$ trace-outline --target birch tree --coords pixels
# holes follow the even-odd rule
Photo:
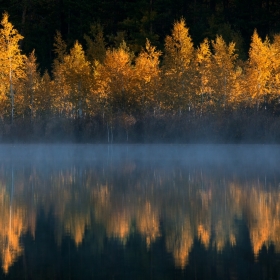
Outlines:
[[[98,67],[95,72],[96,82],[98,88],[96,90],[100,97],[99,100],[103,113],[103,119],[106,118],[108,135],[108,142],[112,142],[113,138],[113,128],[114,116],[121,115],[131,115],[136,104],[135,95],[133,94],[132,79],[132,58],[133,56],[124,41],[119,48],[106,51],[106,55],[103,64]]]
[[[157,99],[157,93],[159,90],[160,68],[159,67],[161,52],[157,51],[155,47],[151,45],[150,41],[147,39],[145,46],[137,57],[135,61],[135,66],[133,74],[134,74],[136,87],[136,97],[141,109],[140,110],[144,115],[149,109],[154,108],[159,106]]]
[[[196,50],[195,55],[195,65],[196,69],[194,78],[195,82],[194,88],[196,95],[196,108],[199,109],[201,117],[207,106],[211,103],[212,99],[211,95],[213,90],[211,86],[212,73],[211,69],[212,65],[212,54],[210,48],[210,43],[208,39],[205,39],[199,46]]]
[[[59,91],[55,102],[62,104],[60,111],[65,110],[67,114],[75,118],[77,117],[80,118],[86,113],[87,103],[87,99],[90,92],[90,80],[91,70],[89,62],[87,61],[82,47],[80,43],[76,41],[73,47],[70,51],[69,54],[61,55],[57,61],[54,66],[54,75],[55,83]]]
[[[272,70],[271,78],[269,81],[269,85],[270,101],[275,101],[280,104],[280,34],[275,34],[273,37],[273,43],[270,45]]]
[[[40,106],[37,101],[38,97],[40,93],[38,90],[40,81],[40,74],[38,70],[38,65],[36,60],[35,51],[34,49],[26,59],[25,61],[25,65],[26,77],[24,81],[25,90],[24,94],[25,104],[26,108],[28,109],[31,120],[35,117],[36,113],[36,111],[38,111]]]
[[[269,81],[271,78],[272,63],[270,53],[270,44],[268,38],[263,41],[259,36],[256,30],[255,30],[252,36],[252,38],[249,53],[249,58],[247,70],[247,90],[250,97],[252,101],[252,104],[255,104],[258,111],[260,103],[267,102],[267,96],[269,92]]]
[[[9,15],[5,12],[1,21],[0,36],[0,81],[2,85],[1,87],[2,91],[9,94],[10,101],[11,107],[11,121],[13,122],[14,118],[15,106],[15,97],[14,99],[15,91],[15,86],[18,80],[25,77],[24,64],[25,56],[21,54],[19,43],[23,38],[9,21]]]
[[[233,41],[227,45],[221,36],[217,36],[215,40],[212,41],[212,45],[214,53],[213,56],[213,63],[212,72],[214,75],[213,79],[211,79],[213,86],[214,91],[214,95],[218,103],[219,107],[223,107],[225,109],[231,94],[233,93],[234,85],[234,79],[235,75],[234,74],[235,62],[237,58],[235,47],[235,43]]]
[[[173,109],[181,115],[182,110],[186,109],[190,110],[191,108],[192,98],[191,94],[192,92],[191,88],[192,82],[191,68],[194,54],[194,49],[192,40],[189,34],[189,30],[186,26],[184,18],[174,23],[173,29],[171,35],[167,36],[165,40],[164,71],[164,79],[165,81],[164,88],[166,92],[166,95],[164,99],[165,107]]]

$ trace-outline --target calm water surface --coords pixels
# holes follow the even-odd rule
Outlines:
[[[0,237],[1,279],[280,279],[280,146],[247,145],[241,146],[225,145],[71,145],[0,145]]]

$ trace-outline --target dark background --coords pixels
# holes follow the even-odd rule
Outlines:
[[[24,53],[29,53],[35,48],[42,73],[46,69],[50,69],[54,58],[53,49],[53,42],[56,30],[60,31],[68,46],[72,46],[74,41],[79,40],[85,47],[84,34],[90,33],[90,25],[99,22],[103,27],[107,46],[113,45],[114,39],[121,31],[130,48],[137,53],[144,44],[147,37],[159,48],[163,50],[164,39],[171,31],[174,21],[184,17],[195,45],[197,46],[206,37],[213,40],[218,33],[228,42],[232,40],[236,42],[239,52],[239,57],[243,59],[247,58],[250,40],[255,28],[261,37],[270,36],[280,31],[280,1],[274,0],[173,0],[106,0],[100,1],[92,0],[0,0],[0,12],[8,11],[10,20],[18,31],[25,37],[21,47]]]

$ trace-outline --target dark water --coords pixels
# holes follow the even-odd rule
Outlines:
[[[54,145],[50,146],[36,145],[1,145],[0,150],[0,235],[1,279],[280,279],[280,146],[246,145],[242,146],[220,145],[175,145],[143,146]]]

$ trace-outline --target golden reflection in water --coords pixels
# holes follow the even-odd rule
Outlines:
[[[181,175],[176,183],[176,173],[171,173],[154,171],[150,177],[143,175],[138,178],[130,179],[129,185],[122,188],[112,180],[107,181],[98,177],[102,175],[88,171],[85,185],[78,185],[79,171],[75,169],[51,174],[51,182],[43,183],[38,176],[33,175],[35,182],[32,188],[32,197],[28,193],[28,188],[24,188],[21,184],[16,184],[12,199],[10,189],[4,184],[0,185],[0,246],[3,270],[6,274],[10,267],[23,252],[23,248],[20,243],[20,237],[28,231],[35,237],[37,210],[42,208],[48,214],[52,208],[55,218],[55,229],[56,239],[59,246],[64,235],[68,234],[78,247],[82,243],[87,227],[90,231],[92,222],[101,225],[105,228],[103,240],[107,237],[119,239],[124,245],[132,232],[137,231],[144,238],[148,251],[160,236],[164,238],[166,249],[173,256],[176,267],[183,268],[189,263],[189,256],[195,240],[199,240],[206,249],[214,249],[222,253],[227,245],[234,247],[238,242],[238,227],[235,221],[242,220],[249,231],[253,254],[257,257],[263,246],[269,247],[273,243],[276,252],[280,254],[280,191],[272,186],[266,186],[258,181],[243,182],[232,178],[221,183],[210,176],[186,178]],[[24,181],[24,173],[17,175],[19,183]],[[131,170],[126,170],[126,175],[138,169],[134,166]],[[139,182],[145,177],[145,187]],[[42,192],[44,184],[50,187]]]
[[[85,230],[89,224],[90,219],[90,215],[85,215],[87,216],[82,215],[82,213],[74,213],[70,216],[69,216],[65,219],[64,226],[64,231],[69,233],[72,238],[75,242],[76,246],[79,246],[82,242],[84,236]]]
[[[111,237],[118,238],[125,244],[130,231],[130,221],[131,221],[129,213],[125,211],[121,211],[119,212],[114,212],[109,216],[107,221],[106,224],[106,230],[108,237]]]
[[[268,247],[273,244],[277,253],[280,253],[280,192],[273,190],[270,191],[261,189],[260,186],[254,186],[247,190],[243,191],[242,199],[240,199],[240,203],[247,221],[253,252],[256,258],[263,246]],[[237,192],[242,193],[241,187],[237,187]]]
[[[1,186],[0,195],[0,239],[1,241],[0,246],[2,262],[2,267],[4,272],[8,273],[9,268],[14,262],[22,253],[23,249],[20,243],[20,239],[21,235],[27,231],[28,226],[26,217],[26,213],[23,208],[16,204],[11,202],[11,199],[5,188]]]
[[[208,249],[210,241],[210,234],[209,229],[207,229],[203,226],[205,225],[199,224],[198,226],[197,235],[202,244],[204,245],[206,249]]]
[[[171,228],[166,237],[166,247],[168,252],[172,253],[172,254],[174,258],[175,264],[177,267],[184,268],[188,263],[188,257],[192,247],[194,239],[194,236],[191,228],[191,224],[189,219],[187,216],[186,218],[182,223],[181,225],[175,226],[175,228]]]
[[[159,217],[158,210],[156,209],[152,209],[152,207],[151,203],[147,201],[143,206],[144,207],[139,207],[136,212],[136,222],[137,228],[140,234],[145,238],[148,249],[153,241],[154,242],[160,235],[159,222]]]

